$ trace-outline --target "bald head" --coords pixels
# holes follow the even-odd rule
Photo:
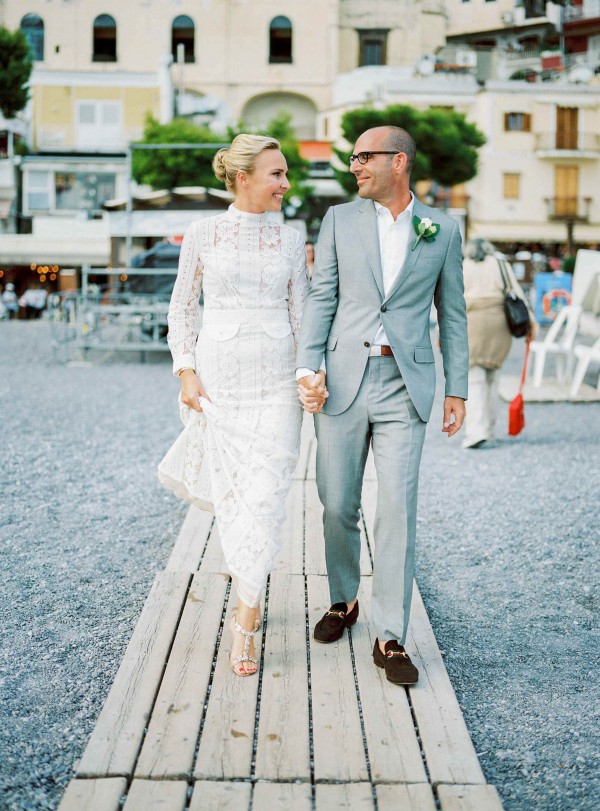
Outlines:
[[[414,139],[407,131],[400,127],[390,125],[371,128],[362,135],[369,133],[381,137],[382,148],[392,151],[406,154],[407,158],[406,173],[410,175],[416,155],[416,145]]]

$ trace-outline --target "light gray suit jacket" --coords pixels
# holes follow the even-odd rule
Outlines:
[[[351,405],[356,396],[366,369],[370,347],[382,322],[413,404],[422,420],[429,421],[435,390],[435,366],[430,337],[429,317],[432,299],[437,307],[447,395],[467,398],[468,353],[466,310],[463,291],[461,240],[457,222],[438,210],[425,206],[415,198],[413,215],[430,218],[441,227],[432,243],[421,239],[415,250],[411,249],[417,234],[411,236],[406,259],[387,295],[384,291],[375,206],[372,200],[360,200],[330,208],[322,222],[310,292],[305,305],[297,354],[297,366],[318,369],[325,354],[329,396],[323,411],[331,415],[341,414]]]

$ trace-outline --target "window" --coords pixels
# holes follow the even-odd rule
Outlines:
[[[88,148],[101,149],[122,148],[124,144],[124,137],[121,124],[122,120],[122,114],[121,103],[117,101],[106,101],[81,101],[77,103],[76,132],[76,142],[78,148]]]
[[[117,32],[116,21],[111,15],[105,14],[101,14],[94,19],[93,30],[93,52],[92,61],[97,62],[117,62]]]
[[[32,14],[28,14],[23,17],[20,28],[26,39],[30,52],[33,61],[43,61],[44,57],[44,24],[42,19],[38,15]]]
[[[514,173],[505,173],[503,176],[503,188],[504,190],[503,195],[505,199],[519,199],[520,195],[520,174]]]
[[[565,149],[576,150],[578,147],[578,108],[564,107],[558,106],[556,113],[556,141],[555,145],[556,149]]]
[[[115,175],[108,173],[91,173],[57,173],[55,177],[55,189],[56,209],[67,210],[97,210],[101,208],[103,203],[115,197]]]
[[[373,66],[386,64],[386,58],[387,30],[363,30],[358,32],[359,36],[359,66]]]
[[[555,191],[554,212],[557,217],[572,217],[577,215],[579,186],[579,167],[575,165],[564,165],[555,167]]]
[[[292,63],[292,25],[290,19],[284,16],[277,16],[271,21],[270,28],[270,40],[269,63]]]
[[[172,54],[174,61],[178,61],[178,50],[179,46],[183,46],[184,60],[187,64],[195,61],[195,28],[193,20],[188,15],[180,15],[175,18],[172,25]]]
[[[545,0],[525,0],[524,4],[525,8],[525,15],[526,19],[538,17],[542,17],[546,15],[546,4]]]
[[[504,131],[520,131],[527,132],[531,131],[531,116],[529,113],[517,112],[504,113]]]
[[[50,208],[50,172],[41,170],[32,170],[27,173],[26,178],[27,178],[26,185],[27,189],[26,200],[27,211],[48,211]]]

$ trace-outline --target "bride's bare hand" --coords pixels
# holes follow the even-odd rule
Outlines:
[[[181,401],[186,405],[200,413],[202,410],[199,400],[200,396],[210,401],[202,383],[196,374],[194,370],[190,369],[182,372],[180,376],[181,386]]]

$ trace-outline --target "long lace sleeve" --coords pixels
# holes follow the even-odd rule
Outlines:
[[[168,311],[168,343],[173,359],[173,374],[184,368],[196,368],[194,353],[199,330],[200,309],[199,302],[202,285],[203,266],[199,252],[199,242],[196,232],[197,225],[193,222],[187,229],[182,243],[178,271]]]
[[[300,331],[301,322],[304,304],[309,288],[306,251],[303,239],[300,236],[298,246],[295,253],[292,274],[288,286],[288,308],[289,318],[294,338],[295,346],[297,347]]]

